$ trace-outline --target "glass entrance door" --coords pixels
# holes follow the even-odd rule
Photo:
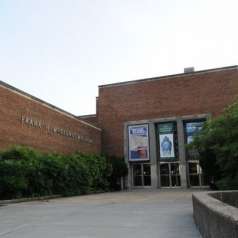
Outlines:
[[[189,185],[193,187],[196,186],[200,186],[201,184],[200,171],[200,167],[198,163],[194,162],[188,162],[189,178]]]
[[[150,164],[143,164],[142,168],[143,172],[143,186],[151,186],[151,169]]]
[[[160,163],[160,171],[161,183],[161,187],[177,187],[181,186],[180,174],[179,171],[179,163],[172,162],[170,163]]]
[[[188,161],[188,165],[189,179],[189,186],[192,187],[196,187],[207,186],[209,183],[209,179],[205,176],[203,175],[201,166],[199,165],[199,161]]]
[[[150,164],[133,164],[132,166],[132,170],[133,186],[136,187],[142,187],[151,186],[151,168]]]

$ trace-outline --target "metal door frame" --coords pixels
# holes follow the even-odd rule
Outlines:
[[[163,188],[181,188],[181,182],[180,167],[180,162],[178,161],[169,162],[167,161],[163,161],[165,162],[160,162],[159,164],[159,168],[160,170],[160,165],[163,164],[168,164],[169,170],[169,174],[166,176],[169,176],[169,184],[171,185],[167,186],[162,186],[161,181],[161,176],[164,176],[162,175],[161,174],[161,170],[159,174],[160,174],[160,187]],[[179,168],[179,174],[176,175],[180,177],[180,186],[172,186],[172,177],[171,168],[171,164],[178,164]]]
[[[202,180],[202,178],[203,174],[202,169],[200,165],[200,162],[197,160],[188,160],[187,163],[188,169],[187,167],[188,175],[188,186],[191,188],[199,188],[208,187],[207,185],[203,185]],[[196,174],[192,173],[194,174],[190,174],[189,171],[189,163],[196,163],[198,167],[198,173]],[[190,175],[197,175],[199,178],[199,185],[195,186],[192,186],[190,182]]]
[[[130,167],[131,171],[131,175],[132,187],[135,188],[150,188],[152,187],[152,183],[150,186],[145,186],[144,183],[144,165],[149,165],[150,167],[150,178],[151,176],[151,163],[132,163]],[[142,182],[142,186],[135,186],[134,183],[134,173],[133,166],[135,165],[140,165],[141,169],[141,176]]]

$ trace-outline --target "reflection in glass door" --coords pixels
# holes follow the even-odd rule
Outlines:
[[[189,177],[189,182],[190,186],[200,186],[201,183],[200,178],[200,169],[198,163],[194,162],[190,162],[188,163]]]
[[[189,186],[192,187],[203,186],[207,186],[209,184],[209,180],[208,177],[203,175],[201,167],[199,164],[199,161],[190,161],[188,162],[189,180]]]
[[[143,164],[143,186],[151,186],[151,168],[149,164]]]
[[[161,163],[160,166],[161,183],[161,186],[164,187],[169,187],[170,185],[170,176],[169,163]]]
[[[171,186],[174,187],[181,186],[180,176],[179,167],[179,163],[170,163],[170,167],[171,181]]]
[[[151,168],[150,164],[134,164],[133,163],[132,168],[133,186],[138,187],[151,186]]]
[[[142,186],[143,182],[142,179],[142,175],[141,164],[134,164],[133,167],[133,182],[134,186]]]
[[[160,163],[160,171],[161,183],[161,187],[177,187],[181,186],[180,174],[179,171],[179,163],[175,163],[173,162],[171,163]]]

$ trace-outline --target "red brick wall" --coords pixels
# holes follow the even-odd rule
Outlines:
[[[164,77],[159,80],[146,80],[139,83],[124,84],[120,85],[103,86],[99,88],[98,111],[98,117],[99,127],[103,129],[103,152],[112,155],[123,156],[123,126],[124,122],[137,120],[161,118],[165,117],[190,115],[197,114],[210,113],[215,116],[221,113],[225,107],[233,102],[238,95],[238,69],[233,67],[218,70],[214,70]]]
[[[13,90],[0,84],[0,149],[4,149],[16,144],[27,145],[42,151],[47,151],[65,153],[71,153],[76,151],[80,151],[86,153],[100,153],[101,147],[101,132],[100,130],[81,121],[69,114],[58,111],[29,97],[22,95],[24,94],[17,93]],[[34,121],[29,121],[30,118]]]

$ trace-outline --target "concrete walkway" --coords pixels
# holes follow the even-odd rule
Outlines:
[[[23,203],[0,207],[0,237],[13,238],[113,238],[196,238],[200,237],[193,222],[192,214],[191,191],[185,191],[177,190],[140,190],[131,192],[113,193],[58,199],[47,201]]]

